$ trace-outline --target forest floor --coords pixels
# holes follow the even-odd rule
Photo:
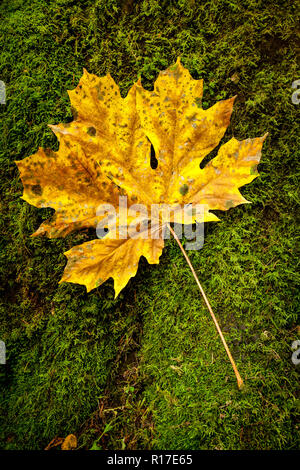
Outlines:
[[[299,47],[296,3],[280,0],[214,0],[204,3],[191,0],[172,1],[68,0],[3,0],[0,7],[0,78],[6,84],[7,104],[0,104],[0,231],[0,339],[6,343],[7,363],[0,366],[1,449],[44,449],[53,438],[76,434],[81,449],[299,449],[299,370],[292,360],[292,342],[299,338],[299,277],[297,252],[297,218],[299,198],[299,128],[295,126],[299,107],[292,103],[292,84],[300,75],[296,60]],[[84,68],[100,77],[110,72],[124,97],[139,75],[145,88],[151,89],[159,71],[174,63],[179,56],[194,78],[204,78],[203,108],[207,108],[219,100],[237,95],[232,120],[222,142],[234,136],[240,140],[268,134],[263,149],[258,178],[240,191],[252,203],[217,213],[222,222],[206,224],[204,245],[201,250],[188,252],[224,332],[245,383],[243,390],[238,390],[231,366],[189,269],[175,241],[168,239],[159,265],[150,265],[142,258],[137,274],[114,301],[113,280],[87,294],[84,286],[67,283],[58,284],[66,263],[63,253],[76,244],[96,237],[90,230],[56,239],[30,236],[54,210],[38,209],[20,199],[23,189],[15,162],[32,154],[40,147],[58,149],[58,142],[47,125],[72,120],[67,90],[75,88]]]

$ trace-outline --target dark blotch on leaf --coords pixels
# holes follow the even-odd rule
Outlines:
[[[231,200],[227,200],[225,204],[226,208],[229,209],[233,207],[234,207],[234,202]]]
[[[184,184],[179,190],[179,191],[182,196],[186,195],[189,190],[189,186],[186,184]]]
[[[78,111],[72,106],[71,105],[71,110],[74,120],[77,120],[78,116]]]
[[[250,170],[250,174],[253,175],[258,173],[257,166],[257,164],[256,164],[252,166]]]
[[[47,157],[53,157],[55,156],[55,152],[51,149],[48,148],[44,149],[44,152]]]
[[[95,136],[96,134],[96,129],[94,127],[90,127],[87,129],[87,133],[91,136]]]
[[[32,186],[31,191],[36,195],[40,195],[38,196],[42,195],[43,192],[41,187],[39,184],[37,185]]]

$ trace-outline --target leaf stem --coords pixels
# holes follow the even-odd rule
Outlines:
[[[175,232],[171,227],[168,222],[168,227],[179,246],[190,268],[202,295],[207,307],[214,322],[217,330],[219,334],[232,366],[236,376],[237,382],[239,389],[241,389],[243,385],[243,381],[238,371],[237,367],[233,358],[231,354],[227,344],[220,327],[209,302],[202,287],[193,267],[190,260],[179,239]]]

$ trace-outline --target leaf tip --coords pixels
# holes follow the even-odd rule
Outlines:
[[[15,160],[14,162],[17,167],[19,171],[20,172],[21,172],[21,168],[20,168],[22,164],[22,162],[21,164],[22,160],[17,161]]]
[[[115,280],[114,283],[114,299],[115,301],[118,296],[120,292],[123,288],[124,287],[117,286]]]

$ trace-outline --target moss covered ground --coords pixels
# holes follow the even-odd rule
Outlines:
[[[53,438],[76,434],[80,449],[299,449],[299,370],[291,360],[291,343],[299,337],[299,277],[297,253],[297,215],[299,199],[299,128],[296,123],[300,107],[292,103],[292,82],[300,77],[296,62],[299,45],[296,3],[282,0],[143,1],[97,0],[3,0],[0,7],[0,79],[6,83],[7,103],[0,106],[0,197],[0,339],[6,342],[8,364],[0,366],[1,449],[44,449]],[[67,260],[62,253],[75,244],[96,237],[91,231],[83,231],[63,239],[29,238],[41,222],[53,214],[51,209],[38,209],[21,200],[22,185],[14,162],[34,153],[39,146],[57,149],[57,141],[46,124],[72,120],[67,90],[76,86],[84,68],[100,76],[110,72],[124,95],[140,74],[144,87],[151,89],[159,71],[174,63],[178,55],[194,78],[203,78],[205,82],[203,107],[209,107],[218,100],[237,95],[231,123],[223,142],[233,135],[240,140],[269,133],[259,168],[260,176],[240,192],[253,203],[218,213],[222,222],[206,224],[204,248],[189,254],[226,337],[245,383],[244,390],[238,391],[232,369],[188,267],[175,241],[168,240],[159,264],[152,266],[142,259],[137,273],[115,301],[112,280],[88,294],[83,286],[65,283],[57,285]]]

